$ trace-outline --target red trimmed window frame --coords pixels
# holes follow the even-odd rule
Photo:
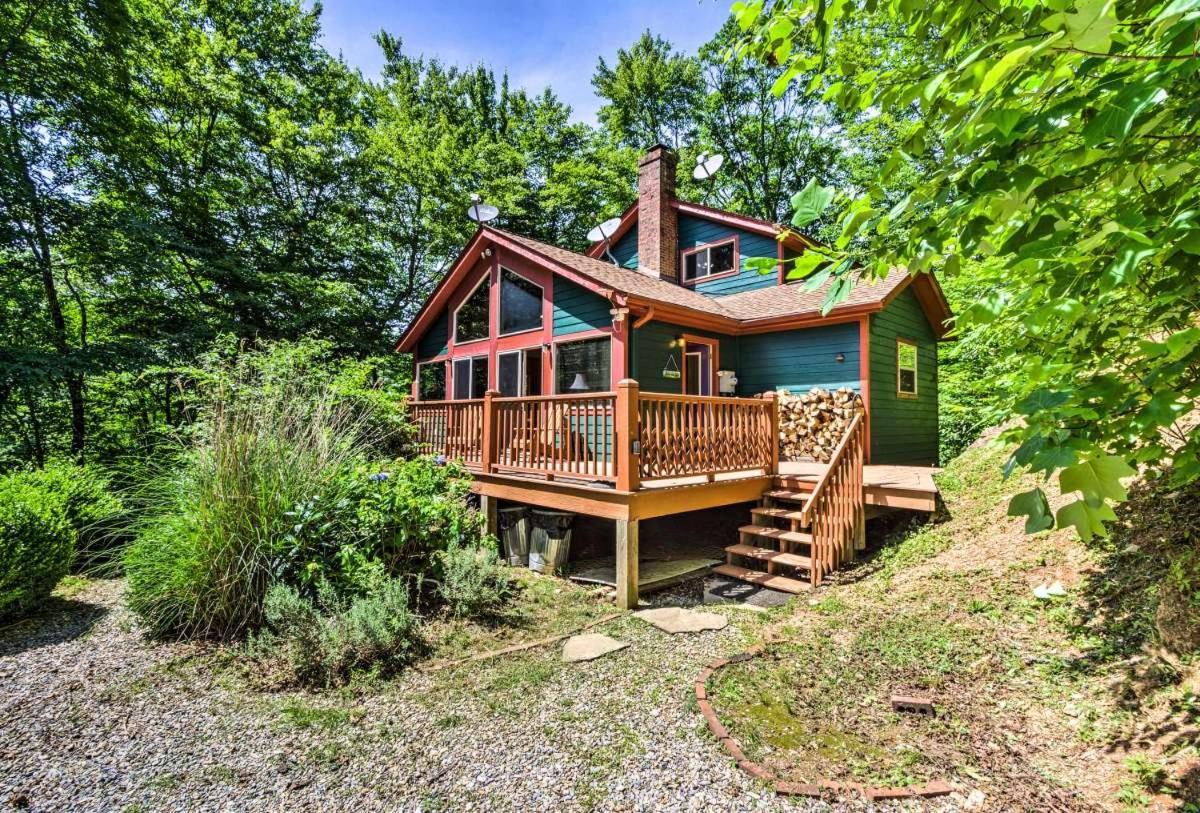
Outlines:
[[[681,252],[680,257],[679,277],[681,285],[691,287],[713,280],[736,275],[741,271],[740,237],[736,232]],[[686,261],[689,256],[724,245],[732,242],[734,262],[731,270],[692,279],[686,278]]]

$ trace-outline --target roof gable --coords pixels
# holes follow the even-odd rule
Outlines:
[[[488,226],[480,228],[400,338],[397,351],[411,352],[420,336],[429,328],[486,249],[496,245],[608,299],[616,307],[632,307],[644,314],[653,311],[657,317],[730,334],[758,332],[832,322],[879,311],[911,284],[938,338],[946,334],[951,313],[936,281],[929,274],[910,275],[901,268],[894,268],[885,279],[857,284],[847,299],[825,315],[821,311],[830,282],[811,292],[801,285],[779,285],[717,297],[645,273],[613,265],[612,263]]]

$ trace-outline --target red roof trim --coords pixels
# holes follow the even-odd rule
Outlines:
[[[638,201],[635,200],[620,216],[621,221],[616,231],[608,240],[610,246],[622,239],[636,221],[638,209]],[[598,259],[603,257],[604,241],[599,241],[592,244],[586,252],[587,256]]]

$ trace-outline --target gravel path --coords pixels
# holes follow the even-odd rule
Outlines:
[[[560,663],[558,646],[437,673],[409,673],[375,686],[323,693],[267,693],[248,688],[221,650],[145,643],[120,601],[122,582],[100,582],[38,616],[0,630],[0,810],[63,811],[680,811],[823,811],[860,807],[781,799],[739,771],[709,736],[691,698],[691,680],[705,662],[743,649],[745,610],[728,609],[732,622],[723,631],[673,636],[627,616],[600,628],[631,646],[593,663]]]
[[[829,810],[824,804],[781,800],[737,770],[706,732],[691,697],[690,682],[703,663],[746,644],[738,622],[747,612],[727,609],[734,622],[722,631],[670,636],[628,616],[601,628],[631,647],[588,664],[562,664],[558,646],[443,672],[416,673],[357,691],[266,693],[249,689],[219,652],[183,645],[146,644],[120,603],[121,581],[100,582],[34,618],[0,630],[0,808],[41,811],[308,810],[646,811]]]

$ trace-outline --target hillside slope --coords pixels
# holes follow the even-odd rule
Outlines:
[[[940,479],[947,510],[931,524],[898,528],[871,556],[762,635],[778,641],[771,657],[722,670],[713,703],[735,736],[781,775],[801,782],[824,778],[913,785],[937,777],[951,780],[973,804],[992,810],[1187,809],[1185,799],[1196,801],[1200,682],[1189,658],[1164,653],[1154,619],[1171,560],[1177,574],[1192,564],[1200,507],[1196,494],[1157,493],[1147,485],[1136,489],[1109,541],[1085,548],[1068,531],[1025,536],[1020,521],[1006,516],[1008,498],[1031,484],[1001,475],[1004,450],[979,445],[952,462]],[[933,719],[896,715],[888,705],[889,694],[907,689],[933,693],[939,716]],[[1166,615],[1177,618],[1171,636],[1185,634],[1198,615],[1186,600]],[[1065,595],[1038,599],[1035,587],[1061,583]]]

